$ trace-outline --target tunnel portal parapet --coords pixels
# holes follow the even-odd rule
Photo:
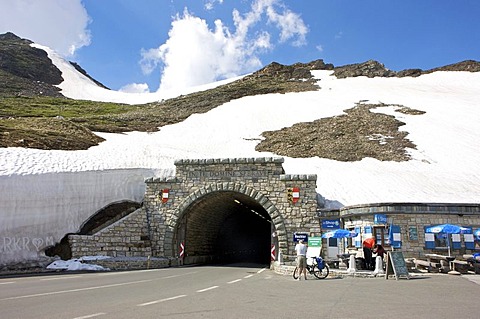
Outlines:
[[[320,233],[320,227],[317,216],[316,175],[286,175],[282,165],[284,158],[258,158],[208,159],[175,160],[176,172],[175,176],[159,179],[151,178],[146,181],[147,187],[144,201],[149,232],[152,243],[152,251],[153,255],[173,257],[179,254],[179,243],[185,240],[191,244],[201,242],[204,247],[198,246],[190,249],[205,252],[213,242],[198,237],[206,233],[202,229],[215,230],[221,218],[226,218],[229,213],[225,212],[233,207],[231,203],[240,199],[243,204],[266,213],[271,222],[278,250],[285,255],[293,255],[293,233],[300,232],[309,233]],[[189,224],[187,231],[185,217],[187,213],[194,215],[193,211],[197,211],[204,215],[199,222]],[[293,202],[287,195],[293,189],[299,189],[298,198]],[[207,207],[202,207],[202,202],[208,202],[213,203]]]

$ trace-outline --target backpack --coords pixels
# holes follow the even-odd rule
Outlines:
[[[323,259],[321,258],[323,257],[316,257],[316,261],[319,269],[321,270],[325,268],[325,264]]]

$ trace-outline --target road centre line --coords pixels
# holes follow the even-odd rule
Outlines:
[[[6,285],[13,284],[16,282],[14,281],[8,281],[6,282],[0,282],[0,285]]]
[[[144,280],[129,282],[114,284],[98,286],[89,287],[85,288],[81,288],[68,290],[64,290],[51,292],[26,295],[21,296],[11,297],[0,299],[0,301],[12,300],[21,299],[44,296],[61,294],[75,292],[86,291],[100,289],[115,287],[124,286],[128,285],[141,283],[155,281],[164,278],[157,278],[159,279],[154,279]]]
[[[206,289],[197,290],[196,292],[200,293],[203,292],[218,288],[220,286],[211,286],[213,287],[204,288]]]
[[[0,285],[12,284],[16,282],[11,281],[9,282],[0,282]]]
[[[72,318],[75,319],[86,319],[95,317],[103,315],[106,315],[106,313],[95,313],[97,314],[93,314],[79,317]]]
[[[172,297],[157,300],[145,303],[139,304],[136,306],[143,307],[141,306],[146,306],[163,302],[177,299],[182,298],[188,296],[186,295],[180,295]]]
[[[66,279],[79,278],[82,276],[56,276],[58,277],[53,277],[40,279],[40,281],[48,281],[57,280]]]
[[[257,274],[259,274],[265,271],[267,268],[263,268],[258,271],[257,270]]]
[[[249,278],[250,278],[254,275],[252,274],[242,277],[246,279]]]
[[[140,273],[145,272],[160,271],[164,269],[142,269],[144,270],[126,271],[116,271],[110,272],[98,273],[98,276],[104,276],[121,275],[130,275],[133,273]]]
[[[226,283],[230,284],[235,283],[240,281],[243,279],[237,279],[235,280],[233,280]]]

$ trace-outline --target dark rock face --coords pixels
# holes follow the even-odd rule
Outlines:
[[[438,71],[457,71],[480,72],[480,62],[472,60],[468,60],[453,64],[428,70],[416,69],[408,69],[396,72],[388,69],[382,64],[374,60],[370,60],[366,62],[356,64],[352,64],[334,68],[334,75],[338,78],[342,78],[364,76],[371,78],[376,77],[416,77]]]
[[[397,77],[417,77],[423,74],[423,71],[420,69],[408,69],[404,70],[397,72]]]
[[[373,60],[368,61],[363,63],[353,64],[348,65],[339,67],[335,67],[334,75],[338,78],[356,77],[361,76],[365,76],[370,78],[377,77],[392,77],[397,76],[395,72],[387,69],[384,65],[378,62]]]
[[[45,51],[30,46],[31,42],[28,40],[22,39],[11,33],[0,35],[0,80],[2,84],[0,88],[0,95],[5,96],[13,96],[17,95],[32,96],[37,96],[41,95],[48,96],[62,96],[59,92],[58,88],[54,86],[60,84],[63,80],[61,72],[52,62],[48,57]]]
[[[480,62],[472,60],[466,60],[464,61],[436,68],[429,70],[423,72],[426,73],[430,73],[438,71],[457,71],[476,72],[480,72]]]
[[[275,131],[269,131],[262,134],[264,138],[256,147],[257,151],[271,152],[278,155],[299,158],[318,157],[347,162],[352,161],[359,161],[366,157],[376,158],[381,161],[408,161],[410,157],[407,151],[408,147],[415,150],[416,146],[407,138],[408,132],[398,130],[404,123],[399,121],[393,116],[369,111],[375,108],[388,106],[381,104],[363,104],[359,103],[353,108],[345,110],[345,114],[328,118],[319,119],[312,122],[297,123],[292,126]],[[397,105],[397,111],[405,114],[420,115],[424,112]]]
[[[278,79],[278,78],[286,80],[293,80],[312,79],[313,77],[310,71],[315,70],[333,70],[334,68],[333,64],[325,64],[323,60],[316,60],[309,63],[296,63],[292,65],[283,65],[276,62],[273,62],[258,71],[255,72],[251,75],[260,77],[265,76],[272,76]]]
[[[100,82],[91,77],[80,65],[74,62],[70,61],[69,62],[76,70],[82,74],[87,77],[99,86],[106,89],[110,89],[104,85]]]
[[[54,66],[52,62],[48,57],[45,51],[30,46],[30,42],[19,38],[12,34],[8,34],[5,36],[0,36],[0,69],[13,75],[32,80],[39,81],[49,84],[56,85],[60,84],[63,80],[60,70]]]

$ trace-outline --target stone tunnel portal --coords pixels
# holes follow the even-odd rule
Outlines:
[[[274,230],[271,218],[264,208],[254,199],[244,194],[233,191],[216,191],[198,198],[185,209],[176,229],[174,243],[184,243],[184,264],[195,263],[220,262],[230,263],[235,262],[250,262],[266,264],[270,264],[270,252],[272,241],[272,234]]]

